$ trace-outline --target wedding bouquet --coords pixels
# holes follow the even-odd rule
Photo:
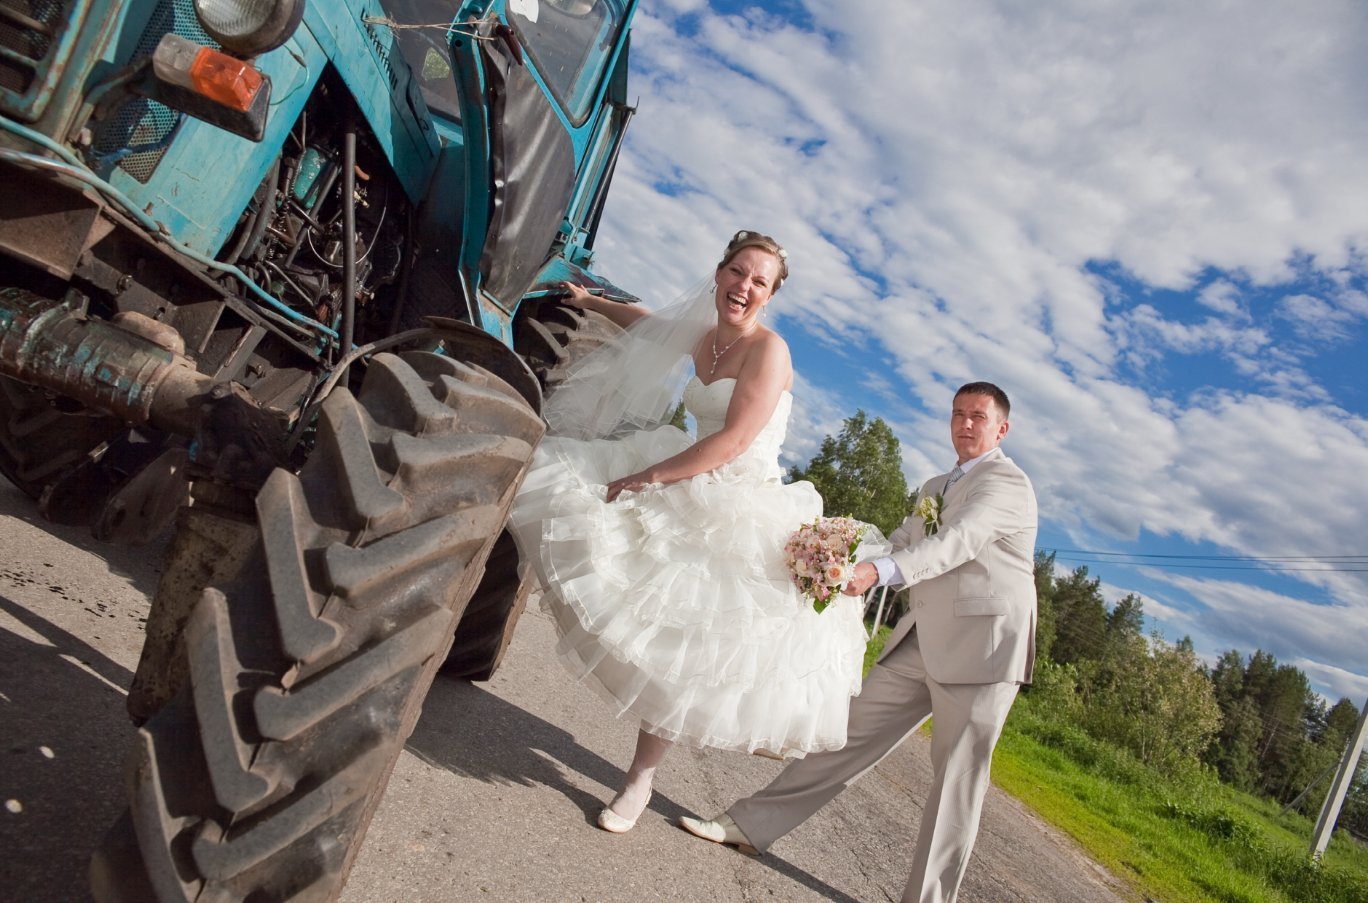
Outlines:
[[[793,580],[799,591],[812,600],[819,612],[834,600],[851,577],[858,561],[885,552],[889,545],[877,527],[848,517],[822,517],[810,524],[805,524],[792,534],[784,548],[787,563]]]

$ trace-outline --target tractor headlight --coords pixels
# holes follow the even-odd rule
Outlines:
[[[245,56],[252,56],[266,52],[282,45],[291,36],[301,20],[305,0],[194,0],[194,10],[204,30],[227,50]]]

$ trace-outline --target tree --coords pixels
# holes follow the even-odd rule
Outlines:
[[[1142,598],[1131,592],[1121,599],[1106,616],[1106,631],[1108,638],[1122,640],[1143,635],[1143,624],[1144,620]]]
[[[1258,706],[1261,728],[1257,749],[1258,791],[1284,803],[1299,794],[1324,767],[1324,756],[1312,745],[1311,734],[1324,720],[1324,705],[1312,690],[1305,674],[1293,666],[1279,665],[1271,654],[1259,650],[1252,655],[1246,668],[1244,681],[1245,693]]]
[[[1039,660],[1052,660],[1052,650],[1056,632],[1056,614],[1054,604],[1054,587],[1055,553],[1037,550],[1034,555],[1033,569],[1037,595],[1036,653]]]
[[[1203,760],[1214,767],[1222,780],[1241,790],[1248,791],[1255,787],[1258,779],[1257,750],[1262,730],[1259,708],[1253,699],[1245,694],[1245,666],[1240,652],[1232,649],[1222,654],[1209,674],[1214,696],[1223,718],[1220,729],[1203,755]]]
[[[670,424],[681,430],[687,431],[686,420],[686,409],[683,401],[681,399],[675,408],[673,413],[669,421]]]
[[[789,473],[790,481],[807,480],[813,483],[824,500],[824,513],[828,516],[849,516],[875,525],[886,534],[891,533],[902,521],[908,513],[908,487],[901,469],[900,443],[886,423],[880,418],[869,419],[862,409],[846,420],[839,437],[827,436],[806,469],[792,468]]]
[[[1054,579],[1053,605],[1056,622],[1052,658],[1058,663],[1074,663],[1086,660],[1095,660],[1100,657],[1106,632],[1107,613],[1105,603],[1101,594],[1099,579],[1089,579],[1087,566],[1080,566],[1067,577]]]
[[[1342,698],[1328,711],[1325,721],[1324,742],[1333,747],[1344,747],[1355,732],[1360,714],[1358,709],[1353,702],[1346,698]]]
[[[1341,810],[1339,825],[1360,839],[1368,841],[1368,755],[1361,758],[1354,782],[1351,785]]]
[[[1097,672],[1084,702],[1084,726],[1090,734],[1128,748],[1143,761],[1169,774],[1184,771],[1198,764],[1199,758],[1220,726],[1221,714],[1210,683],[1194,654],[1174,645],[1168,645],[1156,632],[1147,645],[1144,636],[1127,636],[1111,651],[1111,664],[1100,661],[1085,663],[1085,669]]]

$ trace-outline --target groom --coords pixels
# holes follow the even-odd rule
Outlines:
[[[934,477],[921,488],[917,510],[890,536],[894,550],[888,557],[858,564],[845,592],[855,596],[875,585],[909,585],[911,602],[850,708],[847,746],[835,751],[813,753],[788,765],[768,787],[738,802],[713,822],[681,817],[680,826],[701,837],[756,853],[803,822],[876,764],[929,716],[934,716],[931,747],[933,772],[903,903],[949,903],[955,899],[976,835],[994,747],[1020,685],[1031,681],[1037,604],[1032,563],[1037,526],[1036,500],[1028,477],[998,447],[1008,431],[1009,400],[1002,390],[989,382],[962,385],[955,397],[949,427],[958,462],[950,473]],[[938,496],[943,502],[934,512],[924,501]]]

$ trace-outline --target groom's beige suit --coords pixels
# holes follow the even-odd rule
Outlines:
[[[934,716],[931,746],[933,780],[921,817],[920,831],[903,900],[930,903],[953,902],[972,849],[988,780],[992,752],[1020,684],[1029,682],[1033,668],[1036,607],[1033,561],[1037,522],[1036,500],[1028,477],[998,448],[993,448],[945,491],[948,473],[932,478],[921,488],[921,496],[945,494],[939,530],[928,536],[922,518],[911,516],[892,535],[892,558],[910,590],[910,608],[897,625],[861,693],[851,704],[847,746],[794,761],[765,789],[736,803],[727,811],[752,844],[762,850],[800,824],[876,764],[929,716]]]

